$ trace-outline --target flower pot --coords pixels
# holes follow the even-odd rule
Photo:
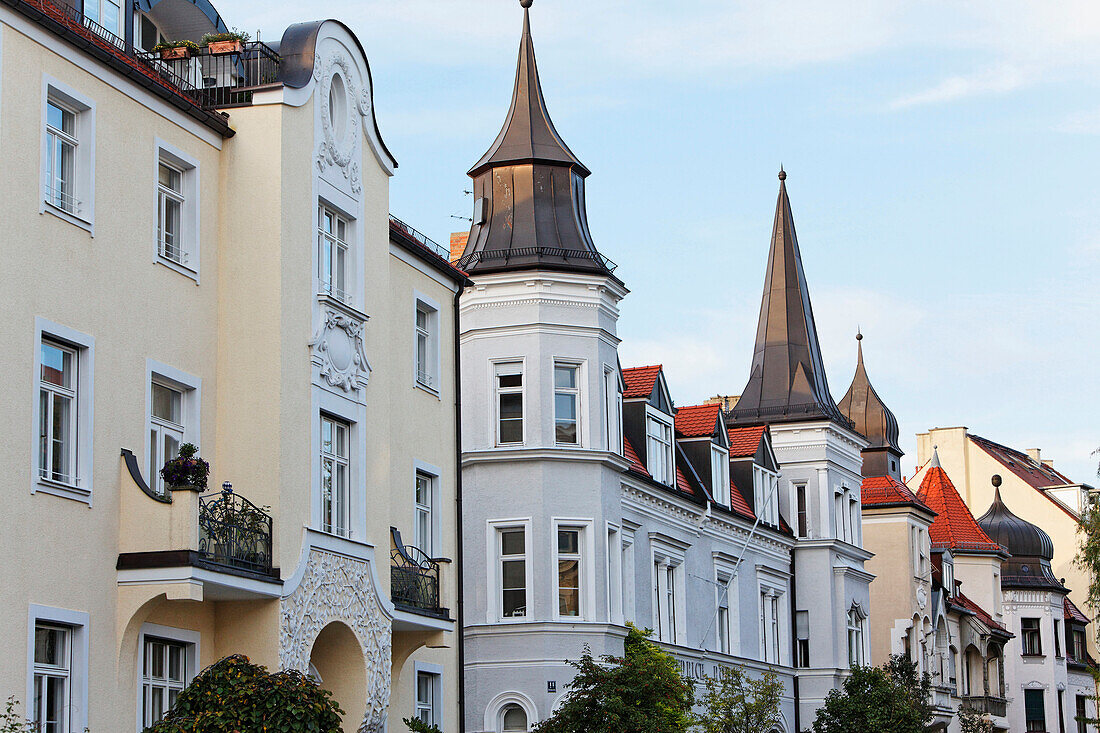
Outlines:
[[[186,59],[190,59],[191,52],[189,48],[185,46],[178,46],[161,50],[161,57],[163,60]]]
[[[223,41],[210,41],[207,46],[211,54],[221,54],[240,53],[243,49],[243,43],[239,40],[227,40]]]

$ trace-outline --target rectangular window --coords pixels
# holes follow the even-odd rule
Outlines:
[[[78,352],[74,349],[51,340],[43,339],[40,344],[39,411],[38,440],[39,445],[38,470],[41,478],[68,485],[77,485],[77,435],[78,385],[77,372],[79,364]]]
[[[72,634],[69,628],[38,623],[35,627],[33,657],[33,702],[27,707],[36,733],[68,733],[70,722],[68,718],[72,702],[71,698],[72,692],[71,678],[72,668]]]
[[[415,505],[414,544],[429,557],[433,557],[435,550],[433,546],[433,477],[417,471],[415,481]]]
[[[808,517],[807,488],[805,484],[799,484],[795,486],[796,502],[797,525],[798,537],[803,538],[808,537]]]
[[[779,607],[780,594],[773,589],[762,589],[760,595],[760,638],[761,660],[766,662],[775,663],[779,661],[780,646],[779,623]]]
[[[183,213],[185,200],[182,181],[184,176],[182,171],[162,161],[159,165],[158,190],[158,255],[183,266],[187,261],[187,254],[183,247]]]
[[[164,714],[173,707],[179,694],[186,685],[191,671],[187,669],[188,645],[176,641],[146,637],[142,666],[143,719],[147,728],[163,718]]]
[[[773,473],[755,464],[753,468],[755,506],[754,508],[756,513],[764,523],[777,527],[779,523],[779,516],[778,477]]]
[[[350,535],[349,519],[350,507],[349,473],[350,469],[349,453],[350,435],[350,425],[342,421],[323,415],[321,419],[321,480],[322,526],[323,531],[346,537]]]
[[[849,611],[847,625],[849,666],[857,666],[863,664],[863,620],[860,616],[857,610],[854,608]]]
[[[318,209],[318,260],[320,291],[344,303],[351,303],[348,279],[349,262],[348,247],[348,221],[333,210],[321,204]]]
[[[501,618],[522,618],[527,616],[526,574],[527,559],[526,554],[525,528],[510,528],[498,531],[498,543],[499,570],[501,581]]]
[[[47,203],[71,214],[80,214],[81,205],[77,197],[77,153],[79,142],[77,135],[77,111],[54,97],[48,97],[47,101],[46,120],[45,197]]]
[[[729,586],[731,578],[725,575],[718,575],[718,609],[716,618],[718,651],[725,654],[731,654],[730,631]]]
[[[1043,654],[1042,650],[1040,626],[1040,619],[1036,618],[1021,618],[1021,632],[1022,654],[1026,656],[1039,656]]]
[[[581,530],[576,528],[559,528],[557,532],[558,614],[561,616],[580,617]]]
[[[118,39],[122,35],[121,24],[122,7],[119,0],[84,0],[84,13],[86,24],[93,30],[101,35],[105,32]]]
[[[1076,712],[1075,716],[1077,733],[1088,733],[1087,728],[1088,725],[1086,721],[1087,717],[1087,697],[1082,695],[1076,695],[1075,700]]]
[[[1044,690],[1028,689],[1024,691],[1026,731],[1046,731]]]
[[[1053,638],[1055,654],[1056,657],[1060,658],[1062,657],[1061,644],[1061,625],[1059,620],[1055,619],[1053,622],[1054,626],[1054,634]]]
[[[668,618],[668,630],[669,628],[668,640],[673,643],[677,642],[676,594],[676,568],[670,565],[665,566],[666,582],[666,606]]]
[[[440,675],[431,672],[417,671],[416,678],[416,718],[427,725],[439,725],[442,721],[436,707],[439,691]]]
[[[1082,629],[1072,629],[1072,656],[1075,661],[1080,662],[1086,661],[1085,640],[1085,633]]]
[[[804,610],[795,611],[795,633],[797,646],[795,663],[797,667],[806,668],[810,667],[809,642],[809,612]]]
[[[497,417],[497,445],[522,444],[524,437],[524,425],[523,362],[510,362],[495,364],[495,374]]]
[[[157,492],[166,493],[166,488],[159,470],[164,466],[165,462],[178,456],[180,445],[184,442],[183,393],[175,388],[154,381],[151,385],[151,398],[149,422],[149,451],[148,482]]]
[[[622,394],[619,388],[619,382],[616,370],[610,367],[605,367],[604,374],[605,404],[605,419],[607,447],[608,451],[619,454],[623,454],[622,439]]]
[[[711,450],[712,470],[712,490],[713,498],[720,504],[728,507],[730,503],[729,455],[727,451],[719,446],[712,444]]]
[[[834,535],[836,539],[841,540],[845,539],[844,528],[844,521],[843,494],[834,490]]]
[[[578,378],[579,366],[555,363],[554,368],[555,441],[559,444],[579,444],[579,391]]]
[[[647,416],[647,469],[654,480],[667,485],[674,485],[675,475],[672,441],[672,427],[670,423],[651,414]]]
[[[416,352],[416,379],[418,383],[433,389],[436,389],[435,361],[436,347],[434,321],[435,311],[423,303],[418,301],[416,309],[415,322]]]

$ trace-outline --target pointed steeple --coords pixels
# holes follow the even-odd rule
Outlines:
[[[574,165],[583,177],[590,173],[563,141],[552,123],[541,88],[530,27],[529,4],[524,5],[524,19],[512,100],[504,125],[493,144],[469,172],[469,176],[477,176],[483,169],[496,165],[538,161]]]
[[[863,476],[892,475],[900,478],[900,459],[903,453],[898,443],[899,431],[896,418],[871,385],[865,367],[862,346],[863,333],[857,333],[857,366],[852,382],[847,392],[837,405],[840,410],[852,423],[855,429],[869,439],[869,446],[863,450]]]
[[[800,256],[790,204],[785,186],[786,174],[782,168],[779,174],[780,184],[752,366],[749,380],[730,416],[734,422],[784,422],[830,419],[848,427],[849,421],[838,409],[829,392],[805,277]]]
[[[513,95],[505,123],[491,147],[468,172],[473,179],[474,207],[471,230],[463,254],[456,264],[471,274],[535,269],[576,271],[611,276],[615,265],[600,254],[593,243],[586,218],[584,180],[590,172],[569,149],[555,129],[545,103],[538,74],[529,18],[530,0],[522,0],[524,18]]]

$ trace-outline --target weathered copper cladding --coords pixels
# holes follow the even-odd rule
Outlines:
[[[850,428],[851,423],[839,410],[829,392],[807,285],[804,274],[785,183],[786,175],[781,169],[778,199],[750,377],[739,399],[728,417],[734,423],[786,422],[828,419]]]
[[[899,430],[896,418],[879,396],[869,381],[864,362],[862,347],[862,334],[857,334],[857,365],[853,380],[847,392],[837,405],[840,410],[852,423],[856,431],[865,436],[870,443],[863,451],[863,476],[883,476],[888,475],[900,478],[900,459],[903,453],[898,442]]]
[[[597,251],[588,228],[585,206],[584,180],[590,172],[569,149],[553,127],[541,89],[530,30],[529,12],[525,5],[523,28],[512,100],[504,126],[489,150],[471,169],[475,206],[472,226],[465,250],[457,265],[471,274],[526,269],[544,269],[589,272],[611,275],[613,265]]]

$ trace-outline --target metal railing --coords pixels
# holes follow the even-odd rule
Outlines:
[[[559,247],[521,247],[509,249],[476,251],[458,260],[455,265],[465,270],[481,262],[489,262],[495,260],[508,260],[512,258],[537,257],[559,257],[563,259],[586,259],[594,261],[604,267],[609,273],[614,271],[617,267],[616,263],[598,252],[587,250],[578,250]]]
[[[92,32],[101,41],[120,51],[126,52],[126,45],[125,40],[96,22],[88,18],[74,6],[64,2],[56,2],[52,0],[22,0],[25,4],[33,7],[73,29],[85,29]]]
[[[968,706],[980,712],[999,717],[1005,717],[1007,703],[1006,699],[992,696],[963,696],[964,705]]]
[[[394,546],[391,552],[391,599],[395,605],[419,612],[437,616],[445,616],[447,611],[440,606],[440,564],[438,560],[430,557],[418,548],[406,545],[402,542],[399,530],[391,527],[391,539]]]
[[[199,497],[199,555],[205,561],[213,564],[267,574],[272,571],[272,517],[259,507],[234,492],[230,484],[225,483],[221,492]]]
[[[279,56],[263,42],[242,42],[239,51],[224,53],[212,53],[207,46],[191,52],[185,57],[166,59],[158,52],[138,52],[137,55],[166,80],[201,106],[208,109],[246,105],[251,104],[254,92],[265,87],[278,84]]]
[[[450,251],[438,243],[391,214],[390,217],[391,227],[401,230],[409,237],[424,246],[443,259],[449,261]]]

